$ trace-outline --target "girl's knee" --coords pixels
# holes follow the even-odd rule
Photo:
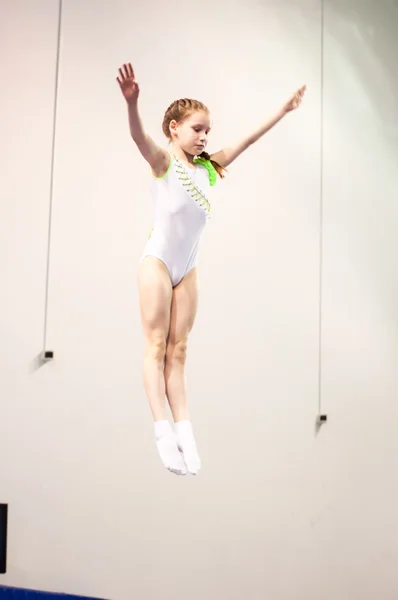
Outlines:
[[[166,350],[166,361],[173,362],[177,362],[183,364],[185,363],[187,354],[187,339],[183,339],[176,342],[168,342]]]
[[[164,361],[166,354],[166,348],[167,344],[166,339],[163,335],[157,334],[151,336],[147,339],[146,350],[146,355],[160,363]]]

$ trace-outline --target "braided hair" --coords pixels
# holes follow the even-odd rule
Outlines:
[[[208,109],[201,101],[185,98],[174,101],[167,109],[164,116],[162,127],[163,132],[170,141],[171,137],[169,126],[172,120],[174,120],[178,123],[182,121],[191,114],[195,112],[199,112],[209,113]],[[223,178],[225,169],[218,163],[211,159],[210,155],[204,151],[199,156],[210,161],[220,177]]]

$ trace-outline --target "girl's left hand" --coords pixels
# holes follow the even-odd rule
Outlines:
[[[299,89],[295,92],[295,93],[283,107],[285,112],[288,112],[296,109],[300,106],[307,87],[306,84]]]

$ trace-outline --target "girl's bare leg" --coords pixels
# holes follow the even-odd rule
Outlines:
[[[167,397],[175,423],[178,441],[183,452],[186,465],[192,474],[198,474],[200,467],[200,462],[189,416],[187,401],[187,386],[185,370],[188,336],[193,327],[197,311],[198,301],[198,285],[196,268],[193,268],[173,290],[172,297],[169,333],[167,342],[165,362],[165,380]]]
[[[166,416],[165,395],[166,394],[164,373],[167,339],[169,334],[171,306],[173,293],[171,281],[167,268],[162,261],[149,255],[141,261],[138,272],[138,284],[141,318],[144,335],[144,341],[143,380],[146,393],[154,420],[155,436],[158,450],[165,467],[177,474],[186,474],[186,468],[182,456],[178,449],[174,433],[171,428]]]

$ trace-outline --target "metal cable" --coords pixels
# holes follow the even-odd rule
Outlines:
[[[62,0],[59,0],[58,28],[57,39],[56,71],[55,72],[55,88],[54,103],[53,124],[52,147],[50,183],[49,217],[48,239],[47,256],[46,285],[45,288],[45,304],[44,327],[44,333],[43,350],[46,350],[47,336],[48,301],[49,285],[50,257],[51,237],[52,215],[53,196],[54,184],[54,163],[55,149],[56,127],[57,114],[58,96],[59,68],[61,29],[62,7]]]

